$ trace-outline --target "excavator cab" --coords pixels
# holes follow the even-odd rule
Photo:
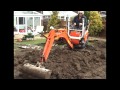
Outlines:
[[[71,40],[72,44],[73,42],[74,47],[77,46],[81,46],[82,48],[85,47],[86,44],[88,39],[88,27],[87,29],[84,25],[84,17],[83,20],[83,24],[81,28],[68,27],[67,29],[68,31],[68,35]],[[70,26],[69,23],[68,19],[67,22],[67,26]]]

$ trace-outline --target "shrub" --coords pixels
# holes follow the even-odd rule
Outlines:
[[[91,23],[89,29],[89,31],[90,35],[94,35],[95,36],[99,35],[99,34],[103,29],[103,27],[102,18],[101,18],[99,13],[97,12],[99,11],[90,11],[90,14],[89,19]]]
[[[52,13],[50,20],[48,22],[47,31],[50,31],[50,26],[54,26],[52,27],[57,28],[59,26],[60,22],[60,20],[58,18],[58,11],[53,11],[53,15]]]

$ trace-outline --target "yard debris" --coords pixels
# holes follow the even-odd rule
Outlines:
[[[20,38],[16,40],[18,41],[16,42],[22,42],[22,39]]]
[[[18,47],[23,49],[30,48],[28,46],[20,46]]]
[[[19,46],[19,48],[26,49],[31,48],[29,49],[34,49],[41,50],[42,47],[40,46],[35,46],[28,44],[30,45]]]

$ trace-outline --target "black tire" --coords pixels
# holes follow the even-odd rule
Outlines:
[[[87,38],[86,44],[85,42],[86,46],[88,46],[88,41],[89,35]]]
[[[85,44],[86,45],[88,45],[88,39]]]
[[[85,48],[88,44],[88,37],[87,40],[84,44],[82,42],[81,47],[81,48]],[[84,39],[83,38],[83,40],[84,40]]]
[[[86,47],[85,46],[87,45],[83,44],[81,46],[82,49]]]

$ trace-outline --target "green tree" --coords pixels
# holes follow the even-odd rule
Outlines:
[[[84,11],[84,14],[87,18],[89,21],[90,11]]]
[[[70,17],[70,22],[72,25],[73,20],[75,16],[71,16],[73,17]]]
[[[57,28],[59,26],[60,22],[60,20],[58,18],[58,11],[53,11],[53,15],[52,13],[50,20],[48,22],[48,26],[47,27],[48,29],[46,30],[50,31],[50,26],[54,26],[52,27]]]
[[[102,18],[101,18],[99,13],[97,12],[99,11],[90,11],[90,14],[89,19],[91,23],[89,29],[90,36],[91,35],[96,35],[94,36],[98,35],[99,35],[99,34],[103,29],[103,27]]]

